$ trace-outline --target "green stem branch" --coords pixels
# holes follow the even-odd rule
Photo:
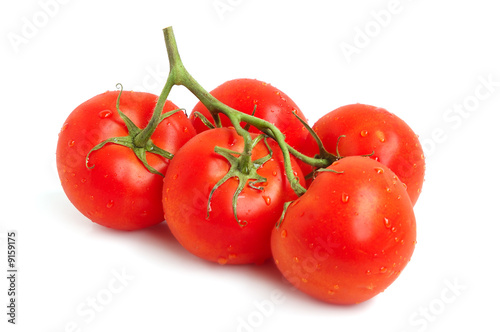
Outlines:
[[[215,98],[208,92],[191,76],[182,63],[178,50],[172,27],[168,27],[163,30],[166,45],[170,63],[170,72],[167,82],[177,85],[181,85],[185,87],[199,99],[202,104],[208,109],[216,122],[216,126],[220,128],[220,122],[219,113],[226,115],[230,120],[238,134],[244,138],[245,145],[240,169],[243,173],[247,172],[250,167],[251,160],[252,140],[248,131],[241,127],[240,123],[245,122],[253,126],[267,134],[277,142],[282,151],[284,159],[286,175],[296,193],[300,196],[307,191],[300,184],[292,169],[291,162],[290,153],[303,161],[316,167],[325,167],[332,163],[328,160],[312,158],[302,154],[288,145],[282,132],[274,125],[264,120],[239,111],[224,104]],[[162,94],[168,88],[172,88],[168,83]]]

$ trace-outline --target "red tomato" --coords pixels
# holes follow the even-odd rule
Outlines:
[[[94,168],[87,168],[86,157],[90,150],[99,143],[109,138],[128,135],[128,130],[116,109],[118,90],[98,95],[80,105],[69,115],[60,132],[57,148],[57,167],[62,186],[68,198],[77,209],[92,221],[107,227],[123,230],[134,230],[150,226],[163,221],[162,201],[161,203],[163,178],[148,171],[129,148],[113,144],[107,144],[102,148],[91,153],[88,162]],[[196,134],[189,120],[183,112],[178,112],[162,121],[150,139],[155,145],[174,154],[185,143]],[[151,118],[158,97],[149,93],[122,91],[119,108],[126,115],[140,128],[144,128]],[[147,160],[151,166],[164,175],[170,160],[146,152]],[[162,113],[177,109],[173,103],[167,101]]]
[[[304,115],[292,99],[283,92],[274,87],[270,84],[254,79],[235,79],[224,83],[209,93],[223,103],[239,111],[247,114],[251,114],[255,111],[254,116],[265,120],[275,125],[285,136],[288,144],[301,152],[306,142],[306,139],[309,134],[306,129],[293,113],[305,121],[307,121]],[[197,117],[194,116],[195,112],[201,113],[213,124],[214,120],[207,108],[200,101],[194,108],[190,115],[190,119],[198,133],[205,131],[209,128]],[[229,119],[224,115],[220,113],[221,124],[226,127],[231,127],[232,125]],[[305,175],[312,171],[312,167],[299,161],[299,164]],[[261,132],[254,127],[250,127],[249,131],[255,133]],[[245,122],[240,124],[245,127]]]
[[[272,158],[266,162],[257,170],[258,174],[267,179],[264,183],[255,183],[257,187],[261,186],[262,190],[251,188],[249,180],[237,199],[237,221],[233,213],[232,199],[240,180],[235,177],[230,178],[214,191],[209,206],[209,196],[212,189],[228,172],[230,165],[227,159],[214,151],[215,146],[241,152],[243,148],[243,140],[234,129],[218,128],[200,133],[180,149],[172,160],[165,177],[163,190],[165,219],[175,237],[188,251],[201,258],[222,264],[236,264],[261,263],[271,256],[270,245],[270,233],[282,213],[284,203],[297,198],[284,173],[283,155],[276,142],[271,139],[266,139],[273,152]],[[269,151],[262,139],[252,151],[252,161],[269,155]],[[303,185],[304,179],[298,166],[292,158],[292,165]],[[207,218],[207,207],[210,213]]]
[[[277,266],[284,276],[298,289],[322,301],[340,304],[352,304],[366,301],[384,290],[397,278],[412,256],[416,241],[416,225],[412,204],[402,183],[388,167],[370,158],[357,156],[343,158],[327,168],[340,173],[321,172],[313,182],[306,193],[290,205],[280,226],[272,232],[271,243],[273,256]]]
[[[379,161],[394,171],[402,182],[406,184],[411,201],[415,204],[420,194],[424,180],[425,162],[422,147],[417,136],[405,122],[385,109],[363,104],[354,104],[341,107],[327,114],[318,120],[313,128],[318,135],[329,152],[336,153],[337,145],[340,156],[368,155],[374,152],[371,158]],[[340,135],[346,136],[339,141]]]

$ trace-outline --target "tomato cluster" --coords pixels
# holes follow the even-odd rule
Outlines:
[[[176,239],[191,253],[203,259],[222,264],[259,264],[271,258],[286,279],[298,289],[316,298],[330,303],[349,304],[365,301],[386,289],[400,274],[411,258],[416,242],[416,226],[413,208],[421,191],[425,167],[424,157],[418,138],[407,124],[395,115],[384,109],[362,104],[345,105],[321,117],[311,128],[298,106],[284,93],[271,85],[255,79],[239,79],[226,82],[208,94],[185,72],[180,72],[190,79],[177,82],[167,81],[166,95],[157,96],[147,93],[126,91],[106,92],[80,105],[69,115],[60,132],[57,149],[57,166],[63,189],[76,208],[95,223],[119,230],[137,230],[165,221]],[[200,100],[188,116],[166,98],[173,84],[187,86]],[[169,54],[170,60],[180,62],[180,57]],[[185,68],[179,63],[175,63],[171,68]]]

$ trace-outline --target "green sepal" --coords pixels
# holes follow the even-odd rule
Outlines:
[[[287,210],[291,203],[295,202],[293,201],[288,201],[290,202],[285,202],[284,204],[282,213],[278,221],[275,226],[278,229],[281,225],[286,214]]]
[[[338,153],[337,156],[336,156],[328,152],[325,148],[321,140],[317,134],[309,125],[309,124],[297,115],[296,112],[292,112],[294,115],[308,131],[312,136],[315,140],[318,146],[319,150],[319,158],[328,160],[332,163],[337,160],[339,159]]]
[[[261,183],[265,183],[267,179],[257,173],[257,170],[272,158],[273,151],[268,144],[265,135],[260,135],[252,141],[252,147],[255,147],[259,141],[263,139],[266,146],[268,148],[269,154],[252,162],[250,169],[249,174],[245,174],[240,171],[240,161],[242,156],[241,152],[234,151],[224,148],[216,146],[214,152],[224,157],[230,163],[230,168],[224,177],[215,184],[210,193],[208,199],[206,220],[210,215],[210,205],[213,194],[221,185],[231,178],[236,177],[238,180],[238,185],[232,197],[232,202],[233,216],[241,228],[245,226],[249,223],[246,221],[240,221],[237,215],[237,200],[240,194],[248,183],[249,187],[256,190],[264,190],[263,186],[257,186]]]
[[[147,161],[146,153],[152,153],[168,159],[173,159],[173,154],[159,147],[153,143],[151,139],[146,142],[145,146],[138,146],[135,142],[135,137],[143,131],[134,124],[132,120],[121,111],[119,106],[121,95],[123,91],[123,87],[120,83],[116,85],[120,90],[116,103],[116,108],[120,117],[124,122],[128,131],[128,136],[115,137],[104,140],[92,148],[88,153],[85,160],[87,169],[91,169],[95,167],[95,165],[89,166],[89,159],[91,153],[100,149],[107,144],[117,144],[128,148],[132,150],[136,156],[146,168],[150,172],[157,175],[164,176],[162,173],[151,167]],[[159,123],[170,116],[180,111],[185,111],[182,109],[172,110],[161,115]]]
[[[204,125],[205,125],[210,129],[214,129],[215,127],[203,114],[197,111],[193,113],[194,115],[194,117],[196,117],[200,119]]]

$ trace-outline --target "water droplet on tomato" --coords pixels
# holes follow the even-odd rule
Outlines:
[[[383,142],[381,143],[385,142],[385,137],[384,133],[380,131],[376,131],[376,135],[380,142]]]
[[[294,257],[293,260],[295,263],[299,263],[299,258],[298,257]]]
[[[384,223],[385,227],[389,229],[390,227],[391,229],[391,223],[389,219],[388,218],[384,218]]]
[[[392,227],[391,230],[394,234],[397,230],[396,227]]]
[[[341,199],[343,203],[347,203],[349,201],[349,197],[347,193],[344,192],[343,194],[342,192]]]
[[[366,275],[371,275],[371,270],[367,270],[366,273]]]
[[[229,142],[228,141],[228,146],[234,146],[236,144],[237,140],[236,138],[233,138],[233,140]]]
[[[184,127],[183,130],[184,133],[187,133],[188,132],[188,128],[186,127]]]
[[[386,190],[389,194],[391,191],[392,190],[388,187],[387,186]]]
[[[388,269],[386,268],[388,267],[380,267],[380,273],[386,273]]]
[[[277,171],[273,171],[272,174],[273,176],[277,176]]]
[[[115,201],[111,200],[107,203],[106,207],[108,208],[112,208],[114,206],[114,202]]]
[[[217,262],[221,265],[225,265],[227,262],[227,258],[221,257],[220,256],[217,260]]]
[[[99,116],[102,120],[103,119],[110,117],[112,115],[112,111],[108,110],[104,110],[100,112],[99,111]]]
[[[269,206],[271,203],[271,198],[268,196],[262,196],[267,206]]]
[[[308,281],[306,278],[302,278],[301,281],[305,283],[309,282]]]
[[[407,189],[407,185],[404,183],[402,183],[403,186],[406,191]]]
[[[68,142],[68,146],[71,147],[73,147],[75,143],[75,141],[73,140],[69,140]]]
[[[232,253],[233,254],[229,254],[228,258],[230,259],[234,259],[238,256],[236,254]]]
[[[83,178],[81,180],[82,183],[86,183],[87,181],[87,179]]]
[[[65,131],[67,128],[69,124],[70,123],[65,122],[67,123],[64,123],[60,131],[61,132]]]
[[[366,137],[368,135],[368,131],[366,130],[362,130],[360,133],[360,134],[362,137]]]
[[[384,169],[381,167],[375,167],[375,171],[379,174],[383,174],[384,173]]]
[[[286,230],[282,230],[281,235],[282,238],[286,238],[287,236],[287,231]]]

